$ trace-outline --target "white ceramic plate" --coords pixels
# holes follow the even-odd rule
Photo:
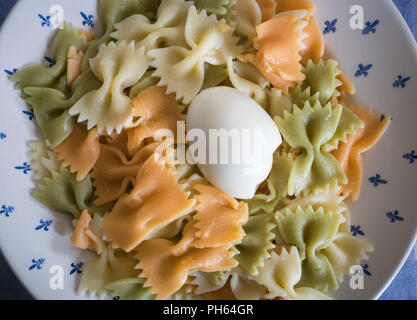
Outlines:
[[[325,32],[325,40],[329,53],[340,61],[341,66],[355,83],[357,90],[356,101],[381,112],[388,117],[392,117],[392,125],[377,147],[365,156],[365,178],[360,201],[351,205],[353,226],[358,226],[375,248],[369,260],[365,262],[365,286],[363,290],[353,290],[349,288],[347,278],[338,292],[331,293],[335,298],[352,299],[375,299],[381,294],[399,270],[414,244],[417,225],[417,155],[416,127],[417,119],[417,50],[415,41],[400,14],[390,0],[316,0],[318,8],[317,17],[320,25]],[[64,9],[65,19],[79,27],[89,28],[100,34],[100,24],[97,20],[97,0],[20,0],[12,11],[1,29],[0,38],[0,96],[0,241],[1,249],[13,270],[32,295],[39,299],[78,299],[75,290],[79,276],[77,265],[89,259],[81,251],[71,247],[69,240],[72,231],[71,216],[52,212],[31,198],[30,191],[34,187],[28,169],[27,142],[40,136],[29,110],[6,75],[29,63],[48,63],[44,58],[50,56],[50,43],[55,31],[48,27],[49,10],[54,5],[61,5]],[[359,5],[363,7],[368,27],[364,30],[352,30],[349,25],[351,5]],[[49,285],[51,276],[50,269],[54,264],[64,267],[65,279],[63,290],[52,290]],[[94,21],[83,18],[81,12],[93,16]],[[380,177],[373,185],[368,178]],[[361,63],[362,71],[357,72]]]

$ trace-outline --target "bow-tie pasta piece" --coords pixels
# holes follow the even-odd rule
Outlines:
[[[308,193],[308,191],[317,192],[329,189],[336,186],[339,181],[343,184],[347,184],[347,179],[340,165],[332,155],[328,151],[326,146],[329,142],[334,137],[338,127],[343,110],[343,106],[339,105],[333,107],[329,104],[322,107],[319,101],[312,107],[308,101],[302,110],[295,105],[292,113],[285,112],[283,119],[275,116],[275,121],[286,142],[294,149],[304,151],[296,157],[289,177],[288,188],[288,194],[298,196],[301,192]],[[314,130],[307,129],[314,128]]]
[[[295,211],[286,208],[277,212],[276,217],[278,228],[277,232],[279,237],[286,245],[297,246],[302,264],[302,273],[299,285],[301,285],[325,291],[330,287],[334,289],[338,288],[336,276],[331,264],[322,251],[332,243],[338,231],[339,227],[345,220],[342,214],[326,211],[321,206],[315,211],[311,205],[306,208],[297,207]]]
[[[227,27],[213,15],[207,16],[206,12],[197,13],[196,8],[193,6],[189,8],[185,29],[185,39],[190,49],[178,46],[150,50],[147,54],[155,60],[150,65],[156,69],[153,75],[161,78],[158,86],[167,86],[167,94],[175,92],[177,100],[182,99],[184,103],[188,104],[199,93],[203,86],[205,77],[204,70],[204,64],[207,63],[214,65],[222,65],[227,63],[227,58],[231,56],[234,57],[240,53],[240,49],[236,45],[238,39],[233,36],[233,29]]]
[[[343,140],[337,150],[332,151],[333,155],[341,165],[349,180],[347,184],[342,186],[342,194],[345,196],[350,196],[354,202],[358,200],[362,183],[363,171],[362,154],[373,148],[382,137],[388,128],[391,121],[389,117],[384,117],[380,114],[374,114],[371,110],[367,110],[362,107],[349,106],[349,110],[355,114],[360,118],[364,125],[356,128],[355,134],[350,134],[345,142]]]
[[[151,156],[140,169],[137,175],[135,188],[128,194],[123,195],[117,202],[110,214],[106,218],[103,223],[104,233],[108,239],[112,241],[114,247],[119,247],[128,252],[132,250],[142,242],[154,231],[160,229],[181,218],[189,213],[195,204],[195,200],[189,199],[189,192],[184,192],[184,186],[178,184],[175,169],[169,168],[166,165],[157,163],[154,156]]]
[[[298,253],[297,247],[293,246],[289,251],[283,246],[279,255],[274,251],[271,252],[271,257],[265,263],[258,276],[254,277],[257,282],[265,286],[268,290],[266,298],[272,299],[277,298],[282,298],[286,300],[329,300],[330,298],[319,291],[308,287],[301,287],[300,281],[302,274],[302,269],[300,256]]]
[[[144,46],[148,50],[158,48],[163,41],[168,46],[186,46],[184,35],[185,23],[189,7],[193,4],[189,1],[179,0],[163,0],[158,10],[157,19],[153,24],[146,16],[139,14],[130,16],[121,22],[115,25],[116,31],[110,35],[119,41],[123,40],[128,42],[135,41],[136,47]]]
[[[145,73],[148,68],[151,59],[146,56],[144,46],[136,50],[133,42],[129,44],[123,41],[117,44],[112,42],[107,45],[102,45],[99,50],[99,54],[95,58],[90,61],[91,68],[93,72],[103,83],[101,88],[90,92],[83,96],[70,110],[71,115],[78,115],[78,122],[87,121],[89,130],[97,125],[99,134],[105,131],[110,134],[114,131],[120,133],[122,129],[134,125],[133,116],[131,112],[131,101],[129,97],[125,95],[124,90],[134,85]]]
[[[66,71],[67,53],[71,46],[73,46],[78,50],[84,51],[87,46],[87,41],[85,36],[78,33],[78,29],[72,28],[69,24],[65,23],[63,29],[59,30],[54,41],[53,50],[53,56],[55,63],[52,67],[40,65],[31,66],[18,71],[10,77],[10,80],[17,83],[17,86],[21,89],[29,87],[52,87]]]
[[[308,36],[302,31],[308,24],[303,20],[307,14],[307,10],[299,10],[295,11],[284,12],[277,15],[256,27],[257,36],[254,40],[254,46],[257,51],[255,54],[247,54],[241,58],[254,64],[267,80],[269,80],[275,88],[280,89],[285,93],[288,93],[289,88],[295,86],[298,82],[303,81],[305,77],[302,70],[300,50],[304,48],[303,40]],[[276,30],[282,30],[277,33]]]
[[[58,160],[62,161],[63,167],[69,167],[70,173],[77,173],[77,181],[83,180],[90,172],[93,168],[99,157],[101,148],[99,140],[100,136],[97,131],[97,128],[88,131],[85,126],[81,124],[77,124],[69,137],[62,143],[53,150],[57,155]]]

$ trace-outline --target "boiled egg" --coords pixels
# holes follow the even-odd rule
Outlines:
[[[187,113],[187,138],[189,145],[186,159],[197,165],[208,181],[216,187],[238,199],[251,199],[262,182],[266,180],[272,168],[274,153],[281,144],[282,140],[279,130],[272,119],[259,104],[249,97],[235,89],[230,87],[215,87],[204,90],[192,100]]]

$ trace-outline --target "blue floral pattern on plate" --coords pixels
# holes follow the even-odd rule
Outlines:
[[[324,23],[325,27],[323,30],[323,34],[325,35],[331,33],[335,33],[337,30],[336,25],[338,21],[338,19],[335,19],[331,21],[330,20],[326,20]]]
[[[365,233],[361,230],[361,226],[359,225],[351,225],[350,228],[350,230],[353,236],[356,237],[357,235],[364,236],[365,236]]]
[[[391,223],[394,223],[398,221],[404,221],[404,218],[400,216],[398,210],[394,210],[396,211],[390,211],[386,213],[386,215],[390,220]]]
[[[396,88],[405,88],[407,83],[411,78],[412,77],[405,77],[401,75],[398,75],[396,80],[393,83],[393,87]]]
[[[25,175],[29,173],[31,171],[32,171],[31,165],[27,162],[25,162],[20,166],[15,166],[15,169],[18,170],[22,171]]]
[[[369,73],[369,72],[373,66],[372,64],[364,65],[365,64],[360,64],[359,63],[358,68],[354,75],[356,77],[360,77],[362,76],[367,77]]]
[[[3,213],[5,217],[10,217],[10,214],[14,212],[15,208],[12,206],[6,205],[4,204],[1,206],[0,215],[3,215]]]
[[[403,155],[402,157],[407,160],[408,160],[410,164],[412,164],[416,162],[417,160],[417,155],[415,151],[416,150],[411,150],[411,152],[409,152]]]
[[[94,16],[90,14],[90,15],[87,14],[81,11],[80,14],[83,19],[83,25],[85,26],[89,26],[89,27],[93,28],[95,27],[94,20]]]
[[[83,262],[78,262],[80,263],[71,263],[71,268],[72,268],[69,274],[70,275],[77,274],[75,273],[80,274],[82,273],[82,270],[81,270],[84,264]]]
[[[366,21],[364,29],[362,31],[362,35],[368,35],[370,33],[374,33],[376,32],[376,28],[381,20],[378,19],[372,22],[370,21]]]
[[[40,270],[42,269],[42,265],[45,263],[46,259],[44,258],[40,258],[38,259],[32,259],[32,265],[27,269],[32,270]]]
[[[52,26],[52,24],[50,20],[51,18],[51,16],[45,16],[39,13],[38,16],[39,17],[41,21],[41,25],[42,27],[51,28]]]
[[[371,177],[368,179],[371,184],[373,184],[374,187],[378,187],[381,184],[387,184],[387,180],[383,179],[382,179],[380,174],[376,174],[376,175]]]
[[[49,231],[49,228],[53,222],[52,220],[47,220],[41,219],[38,226],[34,229],[37,231],[40,230]]]

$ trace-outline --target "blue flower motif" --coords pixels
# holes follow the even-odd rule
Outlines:
[[[4,217],[10,217],[10,215],[13,211],[14,213],[15,208],[12,206],[8,206],[3,204],[3,205],[1,206],[0,215],[3,214],[6,216]]]
[[[72,269],[69,274],[70,275],[74,274],[75,273],[81,274],[82,272],[81,268],[82,268],[84,264],[83,262],[78,262],[80,263],[71,263],[71,267]]]
[[[395,88],[400,88],[398,87],[404,88],[406,87],[406,83],[412,78],[410,77],[406,77],[405,79],[402,75],[398,75],[396,81],[394,81],[393,86]]]
[[[366,65],[360,64],[358,66],[358,70],[356,72],[354,76],[357,77],[363,76],[366,77],[368,76],[368,71],[374,66],[371,64]]]
[[[373,184],[375,186],[373,187],[378,187],[380,183],[381,184],[387,184],[387,181],[381,178],[380,174],[376,174],[376,175],[369,178],[369,182]]]
[[[38,259],[32,259],[32,264],[29,268],[29,270],[41,270],[42,268],[42,266],[45,262],[45,258],[42,258]]]
[[[370,33],[375,33],[376,31],[375,27],[379,24],[380,20],[376,19],[378,20],[372,21],[374,22],[368,21],[365,23],[365,27],[362,31],[362,35],[366,35]]]
[[[368,270],[369,268],[368,264],[364,264],[366,265],[361,265],[362,269],[364,274],[368,276],[372,276],[371,272]]]
[[[35,229],[36,231],[44,229],[42,230],[46,231],[49,231],[49,228],[53,221],[51,220],[45,220],[41,219],[40,222],[40,223]]]
[[[46,17],[41,14],[38,14],[38,16],[41,20],[41,26],[44,27],[51,28],[52,26],[52,24],[50,20],[51,16],[46,16]]]
[[[19,70],[15,68],[11,70],[5,69],[4,70],[5,73],[10,76],[11,75],[15,74],[15,73]]]
[[[55,59],[53,58],[47,57],[43,58],[49,63],[49,67],[51,67],[55,65],[56,63]]]
[[[4,132],[0,132],[0,140],[3,140],[7,138],[7,136]]]
[[[415,151],[416,150],[412,150],[412,151],[403,155],[403,158],[409,161],[410,164],[412,164],[417,161],[417,155]]]
[[[24,162],[22,166],[16,166],[15,169],[18,170],[23,170],[21,171],[25,174],[27,174],[31,171],[32,171],[31,165],[27,162]]]
[[[83,23],[84,27],[86,25],[93,28],[95,27],[94,20],[94,16],[92,15],[88,15],[85,13],[81,11],[80,13],[83,19]]]
[[[366,234],[361,230],[361,226],[360,225],[354,226],[356,225],[351,225],[350,228],[350,230],[353,236],[356,237],[358,235],[364,236]]]
[[[21,112],[27,116],[29,117],[27,118],[31,121],[35,118],[34,111],[32,108],[30,111],[27,111],[25,110]]]
[[[323,34],[325,35],[331,33],[335,33],[336,31],[336,25],[338,21],[338,19],[335,19],[331,21],[327,20],[324,22],[325,26],[324,31],[323,29]]]
[[[390,220],[391,223],[393,223],[397,221],[404,221],[404,217],[403,219],[400,215],[399,217],[399,213],[396,209],[395,211],[392,212],[392,211],[386,213],[386,215]]]

